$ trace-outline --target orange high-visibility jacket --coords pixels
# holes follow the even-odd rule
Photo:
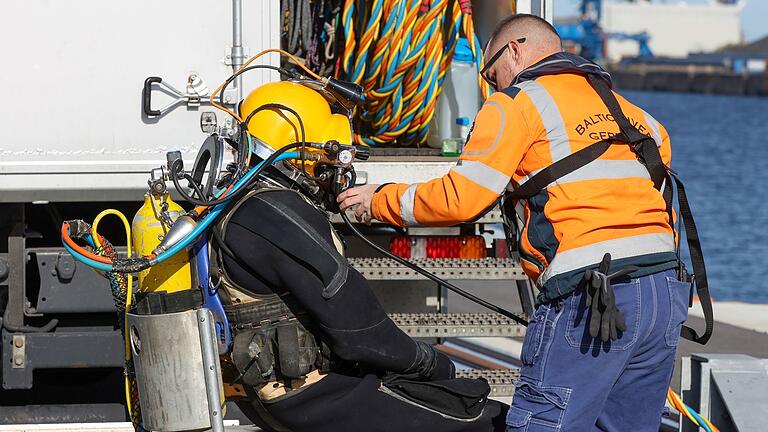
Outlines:
[[[418,184],[391,184],[383,186],[373,197],[372,214],[377,219],[401,226],[427,225],[446,226],[473,220],[496,202],[507,189],[511,190],[553,163],[581,149],[619,133],[619,128],[603,102],[587,80],[585,74],[595,74],[610,83],[610,76],[598,66],[575,55],[559,53],[543,59],[519,75],[513,86],[491,95],[478,114],[460,160],[444,177]],[[613,145],[596,160],[550,184],[537,195],[520,203],[519,217],[524,223],[518,243],[522,266],[531,279],[543,290],[538,301],[548,301],[573,291],[586,268],[595,268],[605,253],[610,253],[614,262],[612,268],[632,264],[642,268],[634,277],[672,268],[676,265],[675,236],[662,195],[654,186],[648,171],[628,145]],[[656,141],[664,164],[669,166],[671,155],[669,136],[663,126],[645,111],[616,94],[623,113],[636,128]]]

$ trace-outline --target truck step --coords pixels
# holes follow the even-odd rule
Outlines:
[[[526,280],[527,277],[520,266],[511,258],[456,259],[452,258],[436,259],[428,259],[414,259],[409,261],[437,276],[447,280]],[[368,280],[422,280],[427,278],[389,258],[350,258],[348,262]]]
[[[519,370],[515,369],[481,370],[467,369],[456,370],[456,378],[485,379],[491,387],[490,397],[509,397],[513,396],[515,388],[514,383],[520,376]]]
[[[525,327],[500,314],[492,313],[468,313],[434,314],[430,313],[416,314],[399,313],[390,315],[395,324],[407,334],[412,337],[430,338],[435,337],[447,338],[452,337],[519,337],[525,335]]]

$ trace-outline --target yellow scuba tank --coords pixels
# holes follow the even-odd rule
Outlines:
[[[167,192],[162,195],[158,196],[147,193],[142,206],[135,215],[132,222],[132,238],[134,254],[141,256],[149,255],[162,241],[169,227],[164,225],[161,215],[161,207],[163,203],[167,203],[167,213],[171,220],[175,220],[185,212],[183,208],[172,200]],[[192,269],[188,252],[182,251],[166,261],[139,272],[138,278],[140,292],[148,292],[165,291],[169,293],[192,289]]]

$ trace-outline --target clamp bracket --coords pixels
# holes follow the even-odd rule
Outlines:
[[[187,91],[183,92],[164,81],[161,77],[153,76],[146,78],[144,84],[142,92],[142,110],[144,115],[149,118],[159,118],[181,105],[193,108],[209,103],[208,98],[210,92],[198,75],[193,74],[188,77]],[[165,106],[159,109],[152,109],[152,92],[157,89],[172,97],[172,101]]]

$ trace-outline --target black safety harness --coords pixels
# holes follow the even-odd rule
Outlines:
[[[673,218],[673,196],[672,179],[677,187],[680,216],[684,226],[694,274],[690,277],[686,272],[680,256],[679,243],[677,252],[678,266],[678,276],[681,281],[694,283],[704,313],[705,323],[704,333],[700,335],[690,327],[683,325],[680,333],[683,338],[705,345],[712,335],[714,325],[712,304],[709,292],[705,265],[698,234],[683,183],[663,162],[657,144],[653,138],[642,133],[628,120],[605,79],[597,74],[587,73],[585,76],[604,103],[618,125],[620,132],[610,138],[596,142],[556,162],[539,172],[513,191],[507,192],[504,197],[505,202],[531,199],[550,184],[599,158],[613,145],[629,145],[648,170],[655,189],[662,193],[669,216],[670,225],[674,225]],[[598,274],[590,274],[590,280],[602,279],[602,283],[610,285],[610,278],[603,278]]]
[[[225,254],[245,266],[249,266],[229,249],[224,240],[228,222],[240,205],[258,193],[263,192],[268,188],[260,188],[249,193],[239,200],[218,223],[212,231],[211,254],[211,275],[215,275],[217,282],[225,289],[221,291],[224,296],[224,307],[228,320],[233,326],[234,339],[232,353],[232,359],[239,372],[238,380],[253,387],[269,382],[303,378],[313,370],[328,372],[330,350],[307,329],[302,322],[306,313],[296,300],[288,293],[263,295],[247,294],[257,300],[253,302],[237,304],[226,296],[232,289],[245,293],[249,292],[229,278],[224,269],[223,260]]]
[[[332,354],[329,346],[305,327],[307,313],[290,293],[259,295],[248,293],[257,301],[244,303],[234,303],[228,295],[234,290],[244,293],[249,291],[232,280],[226,273],[223,261],[224,254],[246,268],[251,267],[245,261],[232,252],[224,241],[229,220],[239,207],[256,194],[274,190],[272,186],[263,184],[241,198],[228,209],[226,215],[212,228],[210,274],[215,277],[221,293],[225,311],[234,335],[231,358],[238,374],[232,382],[245,384],[244,388],[250,402],[250,408],[275,432],[290,431],[270,413],[257,393],[256,388],[271,382],[287,383],[292,380],[304,378],[313,371],[324,373],[330,372]],[[299,389],[290,391],[285,397],[298,393]]]

